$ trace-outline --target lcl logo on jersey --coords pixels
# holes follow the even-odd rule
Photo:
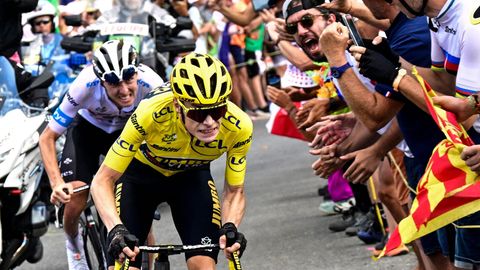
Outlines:
[[[223,117],[229,122],[235,126],[239,129],[241,129],[239,125],[240,125],[240,120],[234,116],[230,114],[228,114]]]
[[[245,170],[246,166],[246,156],[240,157],[239,157],[234,156],[229,159],[228,164],[229,168],[236,172],[240,172]]]
[[[153,117],[154,121],[158,123],[162,123],[170,120],[172,118],[171,114],[172,115],[174,111],[172,107],[168,106],[170,107],[165,107],[158,111],[153,112]],[[171,116],[166,117],[164,116],[169,115]]]
[[[135,153],[137,149],[135,149],[135,145],[129,143],[123,139],[122,138],[118,138],[116,141],[116,144],[121,148]]]
[[[223,140],[214,140],[210,142],[206,143],[201,141],[197,139],[195,139],[191,141],[191,148],[197,153],[204,156],[218,156],[222,153],[227,151],[227,149],[228,149]]]

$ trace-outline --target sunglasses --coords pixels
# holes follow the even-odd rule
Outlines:
[[[385,0],[386,3],[391,4],[392,4],[393,0]]]
[[[119,81],[127,81],[131,79],[137,71],[137,67],[133,65],[131,65],[124,67],[120,72],[121,76],[114,71],[105,72],[101,78],[101,80],[111,84],[117,84],[121,82]]]
[[[34,24],[36,26],[38,26],[42,24],[47,24],[51,23],[51,20],[46,19],[44,20],[35,21]]]
[[[298,23],[299,23],[305,28],[309,28],[313,25],[314,19],[314,18],[319,16],[323,16],[323,14],[314,15],[310,14],[307,14],[303,16],[299,21],[291,23],[287,23],[285,29],[286,27],[286,32],[292,35],[296,34],[298,29]]]
[[[179,100],[177,100],[177,102],[180,106],[186,113],[186,116],[191,119],[199,123],[200,123],[204,122],[207,117],[211,116],[214,121],[218,121],[220,118],[224,117],[227,111],[227,104],[223,103],[218,105],[205,108],[188,108]]]

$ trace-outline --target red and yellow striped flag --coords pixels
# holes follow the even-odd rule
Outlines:
[[[454,114],[432,104],[432,98],[436,94],[414,68],[412,73],[416,76],[424,91],[424,96],[430,112],[435,121],[447,137],[437,145],[433,152],[426,169],[417,187],[417,196],[413,202],[409,216],[403,219],[391,235],[389,240],[379,258],[404,243],[408,243],[468,215],[480,211],[480,177],[468,167],[460,157],[463,148],[474,144],[462,126],[458,123]]]

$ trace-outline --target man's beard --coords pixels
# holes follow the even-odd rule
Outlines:
[[[317,62],[327,62],[327,59],[323,53],[319,53],[315,54],[314,55],[309,52],[308,49],[304,49],[302,45],[301,47],[302,49],[311,60]]]

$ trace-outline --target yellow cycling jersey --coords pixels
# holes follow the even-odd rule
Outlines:
[[[246,169],[246,156],[252,142],[253,124],[247,114],[231,102],[227,103],[227,113],[221,120],[219,133],[214,141],[207,143],[200,141],[187,131],[181,118],[179,118],[174,106],[173,94],[168,84],[151,91],[141,102],[126,124],[120,136],[110,149],[104,161],[105,165],[121,173],[125,171],[133,157],[156,170],[166,176],[170,176],[189,169],[205,166],[226,152],[227,156],[225,174],[226,179],[230,185],[243,185]]]

